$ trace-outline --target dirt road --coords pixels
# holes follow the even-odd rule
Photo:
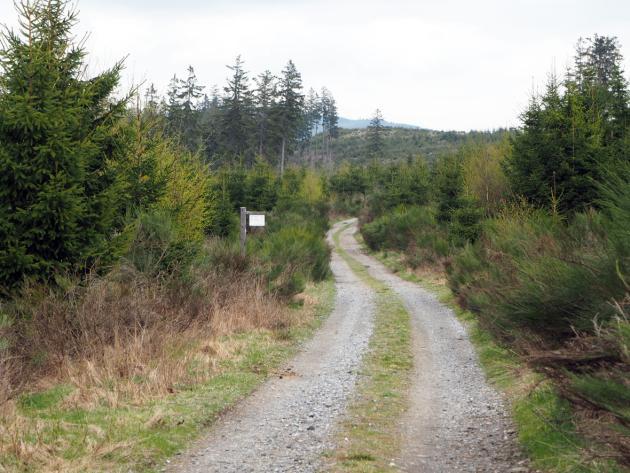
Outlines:
[[[306,472],[317,471],[322,453],[334,447],[332,436],[336,424],[342,417],[353,390],[358,370],[372,331],[375,306],[373,291],[355,275],[335,252],[331,263],[337,286],[335,309],[322,328],[287,368],[289,376],[271,378],[255,393],[217,423],[208,436],[170,466],[167,471],[191,473],[212,472]],[[395,462],[403,472],[524,472],[529,470],[520,459],[511,423],[500,395],[487,384],[465,330],[452,312],[427,291],[394,275],[373,258],[364,254],[353,236],[356,230],[356,220],[336,224],[331,233],[343,228],[340,238],[341,246],[356,260],[367,267],[370,275],[386,284],[397,293],[412,316],[415,370],[410,395],[410,408],[400,423],[404,438],[400,458]]]
[[[356,231],[356,220],[340,236],[341,246],[356,260],[365,266],[372,277],[388,285],[401,299],[411,315],[413,332],[414,374],[410,395],[410,407],[401,424],[404,440],[400,459],[396,462],[402,471],[427,473],[440,472],[523,472],[529,471],[519,452],[512,423],[501,396],[486,381],[475,352],[464,328],[450,309],[438,301],[434,295],[415,284],[404,280],[392,273],[374,258],[364,254],[353,235]]]
[[[336,293],[335,308],[323,326],[295,359],[284,370],[288,375],[274,377],[217,423],[208,436],[199,441],[193,449],[170,465],[167,471],[192,473],[227,472],[308,472],[317,471],[322,452],[333,447],[331,434],[336,422],[344,412],[347,401],[353,390],[358,370],[372,331],[374,308],[374,298],[371,289],[358,278],[338,255],[333,254],[331,265],[336,281]]]

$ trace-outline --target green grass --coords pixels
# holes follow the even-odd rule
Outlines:
[[[505,393],[510,403],[520,443],[536,469],[551,473],[615,473],[625,471],[612,460],[594,459],[589,450],[591,446],[577,431],[570,403],[560,396],[550,380],[538,373],[534,373],[516,353],[498,343],[491,335],[480,326],[475,315],[468,311],[463,310],[457,305],[451,292],[447,286],[419,276],[404,266],[402,256],[395,251],[371,253],[401,278],[414,282],[435,293],[441,301],[451,307],[466,327],[471,340],[476,349],[481,365],[489,381]]]
[[[398,429],[401,416],[408,406],[408,393],[413,360],[411,349],[411,336],[410,317],[399,298],[390,290],[369,275],[366,269],[339,246],[339,233],[348,227],[344,227],[334,234],[334,241],[341,256],[350,265],[351,269],[377,292],[375,324],[368,351],[363,363],[355,397],[352,401],[338,437],[338,446],[335,451],[330,453],[329,470],[345,472],[376,472],[397,471],[391,461],[398,454],[400,446],[400,434]]]
[[[167,458],[182,450],[207,427],[213,423],[219,414],[249,394],[282,363],[294,355],[300,343],[309,337],[330,312],[334,303],[334,281],[329,279],[307,289],[307,294],[318,301],[307,322],[285,330],[281,333],[260,330],[229,337],[241,347],[235,356],[222,362],[221,371],[206,383],[185,387],[177,393],[141,406],[105,407],[87,410],[64,407],[62,401],[74,391],[69,385],[59,385],[47,390],[21,396],[17,408],[23,422],[27,423],[21,442],[41,452],[54,452],[56,464],[61,465],[57,471],[153,472],[158,470]],[[37,458],[27,461],[4,453],[0,447],[0,471],[30,472],[41,471]],[[0,430],[7,420],[0,417]],[[298,307],[292,310],[301,311],[306,309]]]

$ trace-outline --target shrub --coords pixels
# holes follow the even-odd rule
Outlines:
[[[236,237],[231,239],[219,238],[211,238],[206,241],[202,255],[203,261],[200,261],[200,265],[210,267],[214,271],[220,274],[227,274],[242,273],[248,270],[250,266],[250,260],[241,254],[239,241]]]
[[[384,215],[361,227],[361,233],[367,245],[374,250],[381,250],[390,249],[406,252],[408,263],[415,267],[427,263],[434,263],[446,257],[449,251],[449,245],[443,232],[437,224],[434,210],[429,207],[410,207],[406,209],[401,207],[390,214]]]
[[[465,305],[477,311],[489,327],[505,335],[521,329],[554,344],[574,335],[574,331],[592,333],[594,329],[593,318],[603,322],[611,319],[615,313],[611,300],[622,300],[626,291],[624,276],[628,270],[628,260],[618,249],[623,246],[608,229],[618,223],[593,212],[577,215],[568,225],[558,217],[539,211],[513,209],[486,223],[482,237],[476,245],[467,247],[455,257],[449,269],[449,285]],[[627,222],[630,218],[628,214],[623,216]]]
[[[476,241],[480,234],[481,230],[481,223],[483,216],[483,212],[480,206],[471,198],[462,198],[459,208],[453,210],[449,227],[449,238],[454,246],[463,246],[468,242],[472,242]]]
[[[125,258],[137,270],[151,277],[179,274],[186,274],[194,259],[198,255],[200,246],[199,242],[182,238],[174,221],[169,214],[163,211],[155,211],[148,213],[142,213],[136,220],[132,228],[133,235],[131,244]]]
[[[278,231],[270,234],[265,239],[260,241],[260,247],[257,254],[267,269],[270,290],[282,296],[289,296],[302,291],[307,280],[321,281],[329,275],[329,268],[330,250],[319,233],[314,233],[307,228],[299,227],[284,227]]]

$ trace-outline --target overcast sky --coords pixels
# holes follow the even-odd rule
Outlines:
[[[518,115],[526,105],[533,87],[541,87],[552,69],[562,73],[571,61],[577,38],[594,34],[618,36],[626,56],[630,56],[630,0],[434,0],[428,1],[316,0],[79,0],[80,22],[78,33],[90,31],[88,46],[91,69],[97,71],[128,55],[124,86],[144,81],[154,82],[162,94],[173,72],[184,77],[188,64],[193,65],[203,85],[223,84],[229,72],[225,67],[240,53],[249,69],[255,74],[267,68],[278,73],[289,58],[295,62],[307,88],[327,86],[337,99],[340,115],[350,118],[367,118],[379,107],[387,120],[414,124],[433,129],[485,129],[518,125]],[[0,0],[0,22],[13,26],[15,18],[11,0]]]

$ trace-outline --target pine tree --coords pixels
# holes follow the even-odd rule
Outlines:
[[[251,165],[253,161],[253,155],[250,142],[251,132],[254,126],[252,96],[249,86],[248,74],[244,67],[244,63],[238,55],[235,64],[227,67],[232,71],[232,76],[228,79],[228,83],[224,90],[225,94],[221,104],[221,145],[223,152],[227,154],[233,159],[239,159],[244,158],[247,165]]]
[[[277,197],[277,181],[274,172],[268,163],[259,156],[255,161],[254,166],[249,171],[246,176],[245,183],[244,205],[249,209],[260,211],[271,211],[275,205]]]
[[[269,149],[273,141],[272,132],[272,112],[275,106],[276,86],[276,79],[270,71],[268,70],[259,75],[255,80],[257,86],[254,94],[256,110],[256,125],[258,152],[258,155],[267,157],[269,153]]]
[[[327,88],[322,88],[321,95],[321,103],[322,129],[323,153],[326,159],[331,159],[330,148],[332,139],[338,137],[338,117],[335,99]]]
[[[367,146],[368,144],[367,154],[370,158],[378,160],[384,158],[384,151],[385,147],[383,138],[384,130],[382,112],[377,108],[368,128],[367,133],[368,141]]]
[[[439,222],[451,222],[454,214],[462,205],[464,182],[463,183],[462,162],[461,157],[457,154],[447,154],[439,157],[434,166],[432,180],[436,194],[435,196],[438,206],[438,210],[437,217]]]
[[[601,176],[601,171],[607,160],[601,146],[601,121],[588,121],[583,96],[578,92],[577,85],[572,81],[567,79],[563,90],[557,79],[552,75],[542,98],[533,97],[529,108],[523,115],[523,130],[514,138],[513,152],[506,162],[506,173],[514,190],[536,206],[552,208],[568,213],[581,210],[594,203],[597,198],[597,181]]]
[[[225,180],[222,180],[217,188],[212,191],[212,206],[209,218],[205,230],[206,234],[222,237],[227,237],[233,232],[236,226],[235,220],[237,215],[233,204],[230,199],[229,191]]]
[[[177,89],[177,97],[180,112],[179,132],[182,143],[187,149],[193,152],[197,151],[201,144],[199,125],[199,102],[203,95],[203,86],[198,85],[197,79],[193,67],[189,65],[188,72],[188,77],[184,80],[180,80]]]
[[[318,134],[322,116],[320,98],[315,90],[311,88],[308,93],[305,104],[304,117],[302,123],[302,127],[299,139],[304,147],[308,147],[312,142],[312,137]]]
[[[205,95],[200,109],[199,128],[200,138],[207,163],[213,163],[217,160],[217,156],[220,150],[221,132],[221,114],[219,93],[217,86],[211,87],[211,98]]]
[[[179,87],[180,81],[176,75],[173,75],[168,85],[166,101],[164,105],[163,111],[165,118],[165,129],[169,137],[177,137],[182,129],[182,108],[179,96]]]
[[[574,72],[569,78],[574,84],[581,96],[587,117],[591,123],[600,122],[603,129],[603,145],[609,148],[610,154],[615,157],[627,156],[628,148],[624,149],[623,145],[629,133],[630,127],[630,93],[623,69],[623,58],[617,38],[596,35],[592,38],[582,39],[578,42],[575,60]]]
[[[145,91],[144,98],[144,104],[143,111],[144,111],[152,115],[157,115],[159,107],[158,96],[157,90],[152,82]]]
[[[5,31],[2,36],[0,91],[0,286],[8,288],[20,283],[24,277],[50,278],[59,272],[72,271],[84,268],[96,259],[111,253],[111,237],[117,230],[114,224],[120,208],[116,175],[110,165],[126,153],[116,134],[116,126],[125,112],[126,100],[113,100],[112,94],[118,84],[122,63],[95,77],[83,79],[86,52],[80,44],[73,43],[73,28],[77,22],[77,13],[63,0],[37,0],[17,4],[20,20],[20,32]]]
[[[293,62],[289,61],[282,73],[278,84],[277,125],[280,131],[281,145],[280,174],[283,174],[285,166],[286,154],[292,151],[297,140],[303,116],[304,104],[304,97],[301,92],[302,88],[302,79]]]

